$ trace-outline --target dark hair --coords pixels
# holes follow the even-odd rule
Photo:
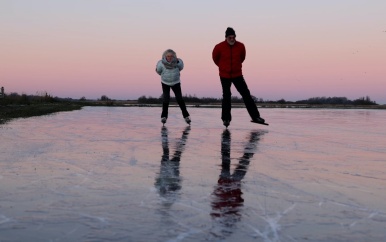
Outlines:
[[[232,35],[236,36],[234,29],[230,27],[229,27],[226,29],[225,36],[226,37],[230,36],[228,35]]]

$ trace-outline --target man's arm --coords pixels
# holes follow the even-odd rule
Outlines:
[[[218,49],[218,46],[216,45],[213,50],[212,53],[212,58],[215,64],[218,66],[220,58],[220,53]]]
[[[241,49],[241,55],[240,59],[241,57],[241,62],[243,63],[246,57],[246,51],[245,46],[246,45],[242,44]]]

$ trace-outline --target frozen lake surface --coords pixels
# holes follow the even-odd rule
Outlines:
[[[270,125],[266,126],[250,123],[246,108],[232,110],[233,120],[227,131],[222,125],[219,108],[188,108],[192,118],[192,127],[186,125],[178,108],[171,108],[167,124],[163,127],[159,119],[161,108],[141,107],[86,107],[81,110],[25,119],[17,119],[0,126],[0,241],[223,241],[386,241],[386,110],[286,109],[259,109],[262,115]]]

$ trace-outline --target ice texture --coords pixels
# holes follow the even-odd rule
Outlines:
[[[245,108],[232,108],[233,119],[227,130],[222,124],[220,108],[188,107],[192,121],[191,127],[186,124],[179,109],[171,106],[165,127],[160,121],[160,107],[86,107],[81,110],[25,119],[17,119],[0,126],[0,241],[244,241],[384,241],[386,237],[386,112],[382,110],[348,109],[259,109],[262,116],[271,125],[267,126],[251,123]]]

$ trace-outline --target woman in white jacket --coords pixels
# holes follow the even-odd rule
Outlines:
[[[161,81],[163,93],[163,104],[161,116],[161,122],[165,124],[168,117],[168,110],[170,99],[170,89],[172,89],[175,95],[176,100],[182,112],[182,114],[186,122],[190,125],[191,121],[184,101],[182,97],[180,74],[180,71],[183,69],[184,65],[183,61],[179,58],[177,58],[176,54],[173,50],[169,49],[162,54],[162,59],[158,61],[156,68],[156,72],[161,76]]]

